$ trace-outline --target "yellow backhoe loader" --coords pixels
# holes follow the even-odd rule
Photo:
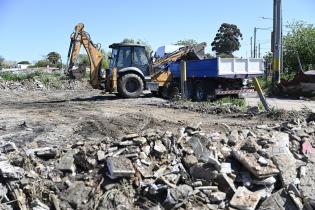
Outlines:
[[[165,67],[168,63],[178,61],[178,60],[188,56],[198,58],[204,56],[199,52],[204,52],[206,44],[202,43],[194,47],[183,47],[174,52],[167,55],[153,62],[153,58],[146,52],[145,45],[137,44],[115,43],[109,46],[112,50],[110,58],[110,68],[102,71],[102,62],[103,56],[100,50],[100,45],[94,44],[89,35],[84,29],[84,24],[80,23],[75,26],[75,30],[72,34],[68,55],[66,74],[73,78],[81,78],[85,71],[75,65],[82,44],[85,49],[90,61],[90,82],[93,88],[105,90],[106,92],[115,93],[124,97],[129,98],[138,97],[145,90],[150,90],[153,92],[157,92],[163,90],[171,80],[171,74]]]

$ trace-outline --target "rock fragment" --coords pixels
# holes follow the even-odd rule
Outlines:
[[[17,167],[12,165],[7,161],[0,161],[0,174],[3,178],[12,179],[20,179],[24,177],[25,172],[23,168]]]
[[[260,193],[253,192],[249,191],[246,187],[238,187],[235,193],[230,202],[230,204],[231,206],[241,210],[255,210],[256,207],[260,199]]]
[[[132,177],[135,172],[134,168],[131,161],[127,158],[123,157],[119,156],[121,157],[108,157],[106,161],[107,161],[107,165],[109,172],[109,176],[114,178],[121,177]]]

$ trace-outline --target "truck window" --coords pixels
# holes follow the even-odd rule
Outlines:
[[[122,68],[131,66],[131,60],[132,62],[131,55],[131,48],[129,47],[120,47],[118,54],[117,61],[117,68]]]

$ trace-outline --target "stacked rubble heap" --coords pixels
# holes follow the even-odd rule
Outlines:
[[[220,125],[225,128],[218,132],[206,133],[201,130],[200,124],[192,125],[179,129],[178,133],[153,129],[148,129],[140,133],[130,133],[119,138],[107,136],[101,141],[79,141],[72,145],[58,145],[54,147],[30,148],[32,149],[18,148],[13,142],[2,142],[0,161],[0,187],[1,209],[32,209],[37,210],[54,209],[58,210],[75,209],[233,209],[247,210],[258,209],[288,209],[292,210],[305,209],[315,209],[315,197],[315,153],[314,149],[315,139],[315,128],[314,115],[308,118],[294,119],[281,124],[267,125],[259,125],[242,129],[235,129],[225,124]]]

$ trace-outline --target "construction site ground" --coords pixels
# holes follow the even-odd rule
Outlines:
[[[0,131],[2,140],[13,140],[21,146],[32,147],[36,144],[41,144],[35,146],[52,146],[60,142],[67,143],[72,143],[79,140],[98,138],[104,135],[116,137],[131,132],[138,132],[144,129],[153,128],[161,128],[175,131],[183,125],[194,123],[202,122],[202,126],[205,131],[217,131],[223,122],[230,126],[243,127],[260,124],[266,124],[273,120],[263,116],[249,117],[242,117],[238,114],[230,114],[222,115],[202,113],[179,108],[178,109],[170,108],[160,105],[167,104],[166,100],[145,95],[140,98],[132,99],[126,99],[118,98],[112,94],[103,94],[98,90],[65,90],[43,91],[24,91],[0,91],[1,102],[0,107],[0,124],[6,128]],[[23,125],[30,129],[19,129]],[[303,105],[298,100],[296,104]],[[246,124],[244,124],[244,118],[246,119]]]

